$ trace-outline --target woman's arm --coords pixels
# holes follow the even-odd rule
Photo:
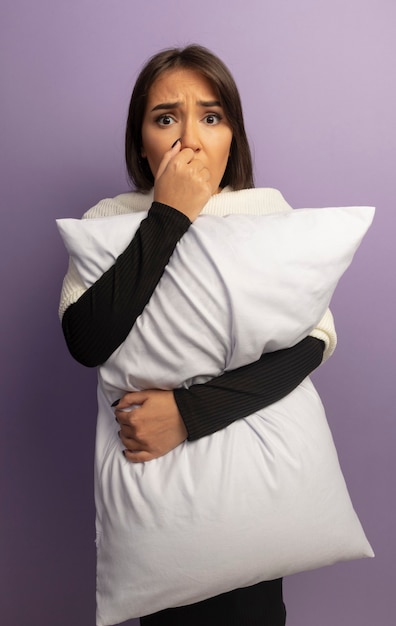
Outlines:
[[[125,394],[115,405],[115,414],[120,426],[120,438],[125,447],[124,454],[129,461],[136,463],[149,461],[165,454],[180,444],[186,439],[193,440],[210,435],[236,421],[281,399],[298,386],[307,375],[320,364],[323,356],[324,342],[313,337],[308,337],[291,348],[265,354],[256,362],[226,373],[204,384],[194,385],[188,389],[177,389],[173,391],[149,390]]]
[[[128,247],[118,258],[113,266],[73,304],[66,309],[62,319],[62,326],[67,345],[72,356],[83,365],[93,367],[104,363],[126,338],[151,296],[177,243],[192,223],[185,214],[163,204],[154,201],[147,218],[141,222],[140,227]]]
[[[323,360],[324,342],[314,337],[308,336],[293,347],[262,355],[258,361],[240,368],[228,372],[204,384],[193,385],[188,389],[181,388],[174,390],[175,400],[187,430],[189,440],[201,438],[227,426],[236,420],[249,415],[283,398],[296,388]]]
[[[62,325],[67,344],[73,357],[84,365],[95,366],[103,363],[125,339],[150,298],[177,243],[208,201],[212,193],[209,170],[194,155],[191,149],[181,150],[181,144],[179,139],[164,155],[155,176],[154,200],[147,219],[142,222],[138,231],[130,244],[112,267],[89,289],[81,295],[81,282],[76,281],[77,302],[70,305],[63,314]],[[73,289],[70,289],[69,298],[73,296]]]

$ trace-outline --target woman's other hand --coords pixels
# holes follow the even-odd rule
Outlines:
[[[115,412],[116,418],[120,426],[119,436],[125,448],[124,454],[127,460],[134,463],[150,461],[164,455],[182,443],[187,437],[188,433],[177,407],[172,391],[156,390],[148,390],[139,392],[128,393],[123,396],[117,405]]]

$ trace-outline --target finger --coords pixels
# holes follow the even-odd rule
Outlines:
[[[136,428],[133,422],[126,422],[122,423],[118,421],[122,435],[127,438],[131,438],[136,440],[137,441],[141,441],[136,432]]]
[[[189,148],[183,148],[180,152],[178,156],[178,159],[188,164],[194,161],[194,163],[198,161],[198,159],[196,156],[196,154],[193,149]]]
[[[118,431],[120,438],[122,438],[126,440],[131,440],[133,439],[137,441],[137,439],[133,428],[128,425],[123,424],[122,423],[119,431]]]
[[[149,452],[145,450],[140,450],[132,451],[126,448],[123,452],[124,457],[131,463],[142,463],[150,461],[158,457]]]
[[[164,155],[160,164],[156,175],[156,179],[160,178],[163,173],[168,165],[171,159],[179,153],[181,149],[181,139],[179,138]]]
[[[145,447],[135,439],[132,437],[128,436],[124,433],[121,431],[119,431],[118,434],[120,440],[126,449],[132,452],[140,451],[140,450]]]
[[[133,427],[133,423],[130,421],[121,421],[126,419],[127,418],[123,417],[121,419],[116,416],[116,422],[117,422],[124,437],[136,437],[136,434],[135,430],[137,430]]]
[[[197,158],[194,162],[195,168],[196,166],[196,171],[200,173],[199,174],[202,180],[206,182],[210,179],[210,172],[208,168],[200,161]]]
[[[115,415],[115,419],[120,423],[126,424],[130,424],[132,414],[142,405],[138,404],[128,404],[123,408],[118,408],[114,411]]]
[[[128,392],[119,400],[117,404],[113,403],[114,408],[115,406],[115,411],[120,410],[126,410],[124,409],[130,410],[135,407],[141,405],[147,398],[147,391],[143,391],[139,392]]]

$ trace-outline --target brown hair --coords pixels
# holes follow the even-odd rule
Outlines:
[[[166,71],[180,68],[191,69],[197,71],[210,81],[217,91],[224,111],[233,133],[230,155],[220,186],[230,185],[236,190],[254,187],[251,154],[244,125],[240,96],[234,80],[229,70],[221,60],[206,48],[196,45],[190,45],[184,48],[173,48],[162,51],[153,56],[144,66],[138,77],[133,90],[130,103],[126,129],[125,152],[127,171],[132,182],[138,191],[148,191],[154,185],[154,179],[149,166],[147,160],[141,157],[142,140],[141,132],[149,90],[159,75]]]

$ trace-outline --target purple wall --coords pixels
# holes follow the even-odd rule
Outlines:
[[[350,492],[378,557],[292,577],[285,584],[290,626],[347,624],[351,626],[391,625],[395,572],[395,368],[394,280],[395,254],[394,175],[396,151],[395,118],[396,4],[390,0],[231,0],[187,2],[76,0],[3,0],[0,11],[2,57],[1,100],[2,183],[1,262],[2,289],[1,326],[1,483],[0,621],[8,626],[94,626],[95,551],[92,466],[95,420],[95,374],[74,363],[65,350],[57,318],[57,302],[67,259],[55,227],[55,217],[78,216],[99,199],[127,190],[123,161],[123,126],[130,90],[140,64],[153,52],[170,45],[199,42],[216,51],[232,69],[243,96],[248,129],[255,155],[257,185],[278,187],[294,207],[374,203],[378,208],[375,223],[333,299],[339,338],[337,353],[314,377],[325,402]]]

